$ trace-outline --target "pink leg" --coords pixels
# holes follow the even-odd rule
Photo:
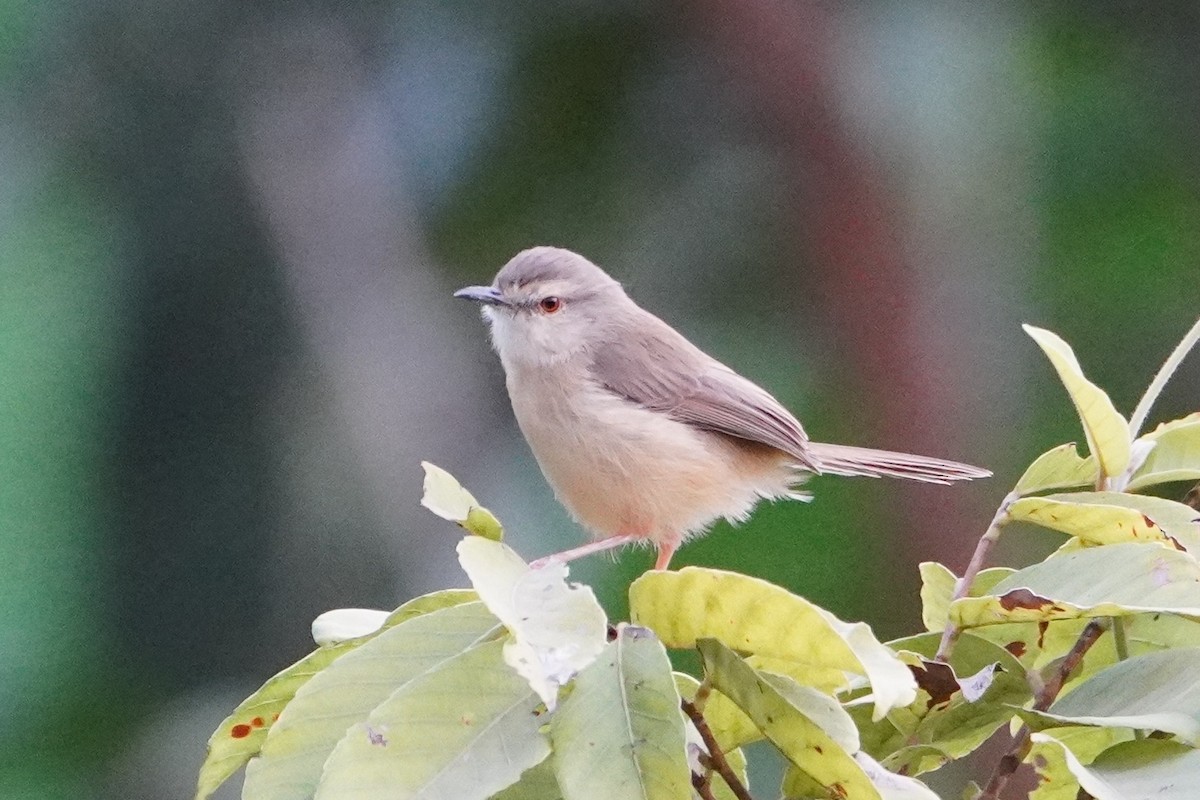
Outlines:
[[[658,554],[654,569],[657,570],[667,570],[673,555],[680,545],[680,541],[673,541],[669,542],[658,544]]]
[[[621,535],[603,539],[584,545],[549,555],[531,562],[530,567],[535,569],[543,567],[551,563],[565,563],[587,555],[608,550],[638,541],[644,537],[633,535]]]

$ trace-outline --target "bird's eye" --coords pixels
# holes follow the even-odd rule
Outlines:
[[[541,299],[538,304],[539,308],[545,313],[552,314],[560,310],[563,304],[560,298],[553,296],[548,296]]]

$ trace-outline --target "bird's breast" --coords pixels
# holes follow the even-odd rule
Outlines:
[[[788,479],[778,452],[752,447],[680,422],[659,411],[651,411],[603,387],[578,365],[566,364],[559,369],[511,369],[507,374],[508,389],[517,421],[550,485],[575,518],[599,537],[632,534],[654,538],[683,535],[722,516],[743,517],[760,497],[785,492]]]

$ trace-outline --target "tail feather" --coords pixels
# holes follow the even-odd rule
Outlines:
[[[843,445],[811,442],[808,448],[821,472],[840,476],[894,477],[938,484],[946,484],[956,481],[987,477],[993,474],[988,470],[953,461],[917,455]]]

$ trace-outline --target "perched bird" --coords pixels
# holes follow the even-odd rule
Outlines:
[[[595,541],[543,559],[563,561],[629,543],[648,541],[658,549],[655,569],[666,569],[680,543],[701,533],[719,517],[742,522],[761,499],[808,498],[796,488],[811,474],[896,477],[938,484],[983,477],[991,472],[956,462],[915,455],[810,441],[799,422],[772,395],[699,349],[662,320],[637,305],[614,279],[583,256],[561,248],[535,247],[518,253],[499,271],[491,285],[462,288],[454,295],[480,303],[506,374],[506,384],[517,421],[556,497],[592,535]]]

